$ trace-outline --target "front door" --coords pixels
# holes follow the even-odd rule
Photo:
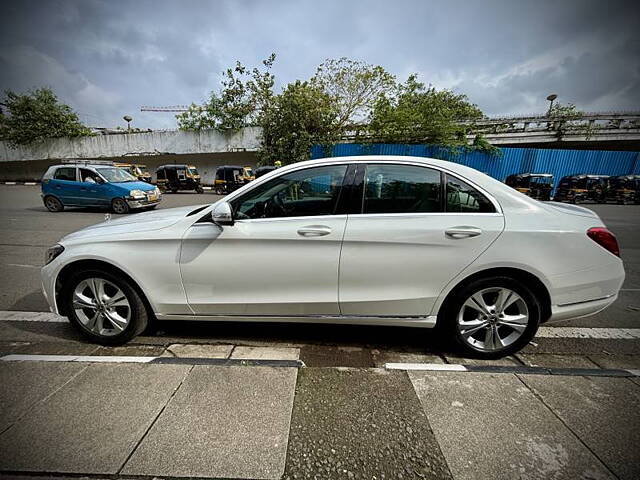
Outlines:
[[[347,217],[336,213],[347,165],[329,165],[292,171],[258,185],[231,202],[235,220],[234,225],[221,227],[206,221],[197,222],[188,230],[183,238],[180,260],[181,271],[188,302],[197,315],[284,316],[338,315],[338,272],[341,244]]]
[[[361,181],[362,211],[349,217],[344,237],[340,265],[339,298],[342,315],[393,316],[427,316],[446,284],[478,257],[498,236],[504,228],[504,219],[491,202],[476,189],[456,178],[433,169],[408,164],[368,164]]]
[[[87,206],[104,206],[110,204],[110,199],[107,191],[108,186],[102,183],[103,180],[99,177],[99,175],[91,170],[80,167],[79,174],[80,181],[78,186],[79,188],[77,204]]]

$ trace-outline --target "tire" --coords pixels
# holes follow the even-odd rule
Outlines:
[[[466,356],[484,359],[495,359],[515,353],[527,345],[536,333],[541,319],[541,305],[533,292],[521,281],[505,276],[494,276],[473,281],[454,292],[453,296],[448,300],[438,321],[441,332],[445,334],[447,339],[453,340],[454,347]],[[502,311],[496,307],[501,295],[509,305]],[[474,297],[483,299],[482,303],[474,301]],[[502,322],[510,322],[512,326]]]
[[[44,197],[43,201],[46,208],[51,212],[55,213],[60,212],[64,210],[64,206],[62,203],[57,197],[49,195],[49,196]]]
[[[197,186],[195,190],[195,192],[199,194],[203,194],[204,192],[204,190],[202,186]]]
[[[117,214],[125,214],[129,213],[130,209],[129,206],[125,200],[121,198],[114,198],[112,201],[112,211]]]
[[[121,277],[105,271],[95,270],[81,270],[71,275],[66,284],[62,293],[62,300],[65,304],[68,319],[83,336],[92,342],[104,345],[121,345],[143,332],[147,327],[149,320],[148,313],[140,295],[129,281]],[[98,291],[103,291],[100,303],[95,301],[96,286]],[[74,304],[74,300],[80,302],[84,305],[93,305],[86,308],[78,308],[79,303]],[[110,307],[107,299],[114,300],[117,306]],[[125,300],[117,300],[123,297]]]

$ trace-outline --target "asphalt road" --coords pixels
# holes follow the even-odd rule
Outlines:
[[[1,186],[0,188],[0,266],[2,273],[0,277],[0,310],[37,311],[48,311],[48,307],[40,291],[39,269],[42,264],[46,248],[55,243],[63,236],[82,227],[103,221],[105,212],[100,210],[72,209],[56,214],[47,212],[40,199],[38,186]],[[604,220],[610,229],[618,236],[627,273],[627,277],[619,301],[606,311],[596,316],[561,323],[565,326],[637,327],[640,319],[640,206],[590,205]],[[180,193],[165,195],[159,209],[213,202],[220,197],[210,193],[199,194]]]

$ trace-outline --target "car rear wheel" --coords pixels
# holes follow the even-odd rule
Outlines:
[[[448,334],[454,339],[457,347],[465,355],[488,359],[499,358],[516,352],[528,344],[537,331],[541,318],[541,309],[539,301],[531,290],[520,281],[509,277],[497,276],[474,281],[460,289],[448,303],[444,319]]]
[[[64,298],[69,320],[85,337],[94,342],[105,345],[117,345],[122,344],[141,333],[146,328],[148,321],[147,311],[140,296],[129,282],[110,273],[101,271],[81,271],[72,276],[67,283]]]
[[[112,211],[117,214],[125,214],[129,212],[129,207],[127,203],[124,199],[120,198],[115,198],[112,202]]]
[[[51,196],[46,196],[44,199],[44,204],[47,209],[51,212],[59,212],[64,210],[64,206],[60,200],[55,197]]]

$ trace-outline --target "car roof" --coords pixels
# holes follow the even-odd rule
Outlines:
[[[107,164],[99,163],[101,164],[83,163],[67,163],[63,164],[58,164],[50,166],[49,169],[58,168],[92,168],[113,167],[120,168],[115,165],[111,164]]]

